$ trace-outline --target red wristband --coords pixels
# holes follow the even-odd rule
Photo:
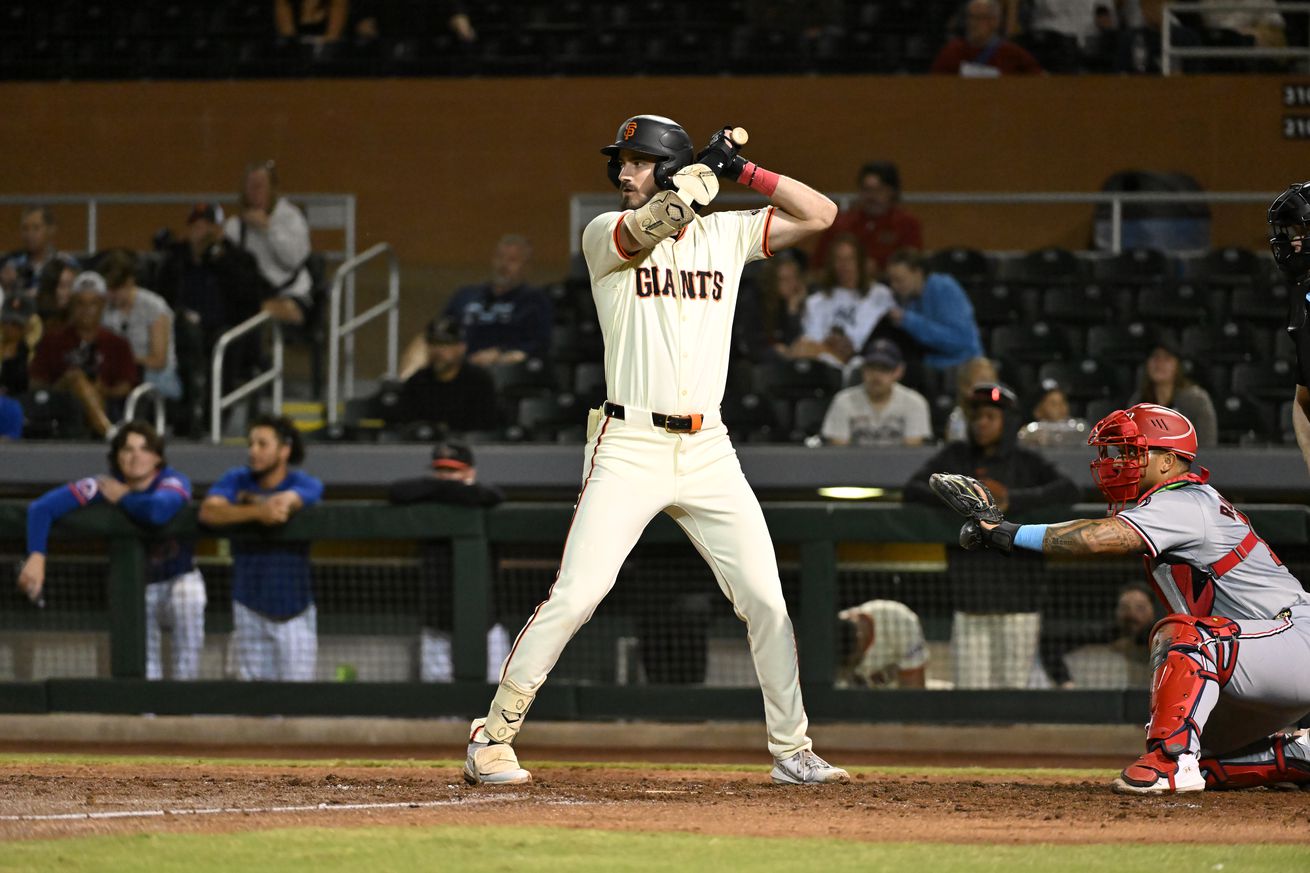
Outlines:
[[[767,197],[772,197],[779,182],[779,175],[764,169],[752,162],[746,162],[742,172],[738,179],[738,183],[746,186],[763,194]]]

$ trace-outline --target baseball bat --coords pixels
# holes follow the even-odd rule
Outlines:
[[[742,127],[734,127],[730,133],[730,138],[736,145],[741,146],[746,145],[749,139],[748,131]]]

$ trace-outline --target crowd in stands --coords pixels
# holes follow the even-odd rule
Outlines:
[[[127,4],[98,0],[9,0],[0,14],[0,79],[301,77],[305,76],[542,75],[721,74],[832,73],[935,73],[974,76],[1092,73],[1158,74],[1166,0],[875,0],[797,3],[778,0],[729,0],[708,6],[688,0],[645,0],[620,5],[561,0],[414,3],[407,0],[234,0],[200,4],[172,0]],[[1172,46],[1275,48],[1307,42],[1306,13],[1278,14],[1271,0],[1251,0],[1243,10],[1219,9],[1220,0],[1192,0],[1193,10],[1171,12]],[[1188,58],[1181,68],[1194,72],[1302,71],[1278,59]]]

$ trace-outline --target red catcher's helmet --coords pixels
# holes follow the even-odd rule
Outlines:
[[[1111,511],[1115,512],[1130,500],[1137,497],[1139,484],[1147,462],[1149,449],[1154,448],[1172,452],[1190,462],[1196,458],[1198,446],[1195,428],[1187,418],[1173,409],[1155,404],[1141,403],[1127,409],[1112,412],[1095,425],[1087,443],[1098,448],[1098,457],[1090,465],[1094,481],[1110,503]]]

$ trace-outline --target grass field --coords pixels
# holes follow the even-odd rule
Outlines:
[[[0,858],[0,871],[62,871],[66,873],[228,873],[251,870],[313,871],[317,873],[356,873],[360,871],[546,871],[550,873],[592,873],[653,870],[708,871],[906,871],[913,873],[973,873],[1062,870],[1158,873],[1165,865],[1160,846],[1088,845],[999,845],[874,843],[808,839],[717,837],[487,826],[467,827],[323,829],[310,828],[199,836],[164,834],[7,843]],[[1183,873],[1307,870],[1310,866],[1310,848],[1290,846],[1224,846],[1197,844],[1182,853],[1169,846],[1167,869]]]

